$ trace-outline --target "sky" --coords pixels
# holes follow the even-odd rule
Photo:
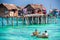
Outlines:
[[[28,4],[43,4],[46,8],[48,12],[51,8],[52,9],[56,8],[60,10],[60,0],[0,0],[0,3],[3,3],[14,4],[18,6],[26,6]]]

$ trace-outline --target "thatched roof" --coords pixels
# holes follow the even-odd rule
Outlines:
[[[12,4],[0,4],[3,5],[9,10],[13,9],[17,9],[16,5]]]
[[[40,9],[44,8],[43,7],[43,5],[39,4],[41,5],[37,4],[29,4],[25,7],[30,6],[35,9],[39,8]]]
[[[25,6],[16,6],[18,10],[22,10],[24,7]]]
[[[35,4],[31,4],[31,6],[35,9],[40,8],[40,5]]]

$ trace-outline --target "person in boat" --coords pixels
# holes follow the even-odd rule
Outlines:
[[[38,36],[40,34],[37,30],[36,28],[34,33],[33,31],[33,36]]]
[[[48,34],[46,30],[42,35],[46,37],[48,37]]]
[[[42,35],[37,35],[38,38],[48,38],[48,34],[46,30],[43,34],[42,32]]]

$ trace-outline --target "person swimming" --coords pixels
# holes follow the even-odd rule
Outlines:
[[[37,30],[36,28],[34,33],[33,31],[33,36],[38,36],[40,34]]]

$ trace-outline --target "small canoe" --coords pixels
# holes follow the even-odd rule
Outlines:
[[[48,36],[43,35],[39,35],[36,37],[41,38],[48,38]]]

